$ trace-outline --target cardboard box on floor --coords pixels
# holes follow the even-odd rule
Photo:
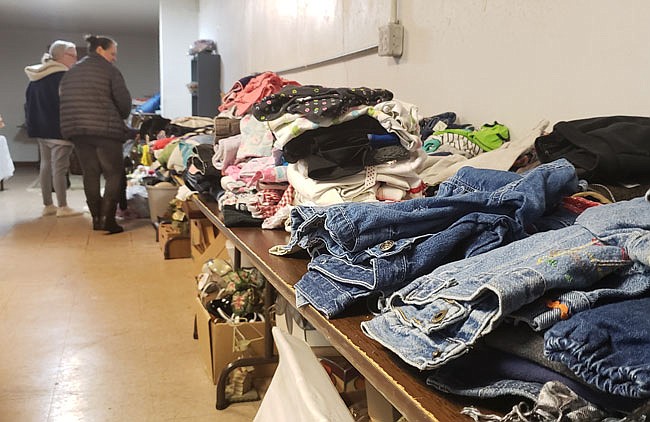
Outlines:
[[[190,244],[190,240],[189,236],[181,236],[179,232],[174,229],[171,223],[167,223],[161,222],[158,226],[158,239],[160,247],[163,252],[165,259],[188,258],[191,256]]]
[[[196,325],[200,354],[206,371],[212,382],[216,384],[223,369],[231,362],[240,357],[241,353],[233,350],[234,327],[226,323],[215,321],[203,306],[199,298],[195,298]],[[236,328],[245,338],[251,340],[248,356],[264,356],[264,322],[240,323]],[[255,378],[266,377],[271,377],[275,370],[275,365],[260,365],[255,368]]]
[[[216,257],[223,253],[225,258],[225,240],[224,236],[219,234],[214,225],[206,218],[194,218],[190,220],[191,255],[193,259],[202,263],[208,259]]]
[[[218,232],[213,224],[206,218],[190,218],[191,255],[193,260],[193,266],[196,272],[201,272],[203,265],[210,259],[220,258],[232,263],[232,258],[229,259],[228,252],[226,246],[227,242],[224,235]]]

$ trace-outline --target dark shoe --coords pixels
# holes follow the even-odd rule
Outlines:
[[[93,217],[92,220],[93,230],[98,231],[103,230],[103,226],[104,226],[102,219],[99,217]]]
[[[103,230],[109,232],[106,234],[113,234],[120,233],[124,231],[124,228],[116,223],[115,221],[109,222],[108,221],[103,225]]]
[[[117,205],[117,201],[110,201],[105,196],[102,200],[101,209],[101,215],[104,219],[103,230],[107,231],[111,234],[123,232],[125,230],[115,222],[115,216]]]
[[[99,201],[95,201],[87,200],[86,202],[88,206],[88,208],[93,219],[93,226],[94,226],[95,221],[100,222],[102,214],[101,209],[101,197]],[[100,225],[99,223],[99,230],[103,224],[102,222]]]

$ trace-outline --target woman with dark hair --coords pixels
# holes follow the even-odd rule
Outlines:
[[[60,83],[60,112],[61,132],[65,138],[72,140],[78,155],[83,174],[84,191],[93,222],[93,230],[104,230],[110,234],[122,232],[123,228],[115,222],[116,207],[120,199],[124,169],[122,147],[130,132],[124,121],[129,116],[131,109],[131,97],[121,73],[113,64],[117,57],[117,44],[113,39],[103,36],[88,35],[84,38],[88,44],[88,54],[66,73]],[[104,197],[100,193],[100,177],[103,173],[105,180]]]

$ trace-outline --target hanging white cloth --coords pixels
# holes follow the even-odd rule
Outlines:
[[[6,138],[0,135],[0,180],[6,179],[13,176],[15,168],[12,160],[10,154],[8,147]]]
[[[300,421],[321,422],[353,422],[352,416],[329,377],[308,344],[302,340],[273,326],[272,332],[279,355],[279,364],[253,422]]]

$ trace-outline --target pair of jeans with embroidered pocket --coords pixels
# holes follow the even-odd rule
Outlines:
[[[353,302],[376,292],[388,295],[418,277],[430,272],[440,265],[462,258],[477,255],[528,236],[527,229],[546,215],[553,212],[562,197],[575,193],[578,188],[574,167],[567,160],[559,160],[539,166],[524,175],[504,171],[477,169],[465,166],[457,174],[441,184],[437,196],[394,203],[350,203],[333,205],[328,207],[299,206],[292,209],[292,233],[290,243],[275,252],[283,255],[297,247],[305,248],[312,257],[307,272],[295,286],[298,306],[310,303],[328,317],[335,316]],[[566,224],[574,223],[572,218]]]
[[[578,217],[575,224],[565,228],[537,234],[483,254],[440,266],[431,273],[418,278],[391,296],[383,313],[361,324],[362,331],[396,353],[406,362],[420,369],[433,369],[467,352],[478,339],[493,330],[504,317],[555,289],[589,291],[602,279],[618,272],[622,278],[635,261],[650,266],[650,203],[642,198],[589,208]],[[632,281],[630,288],[637,288]]]

